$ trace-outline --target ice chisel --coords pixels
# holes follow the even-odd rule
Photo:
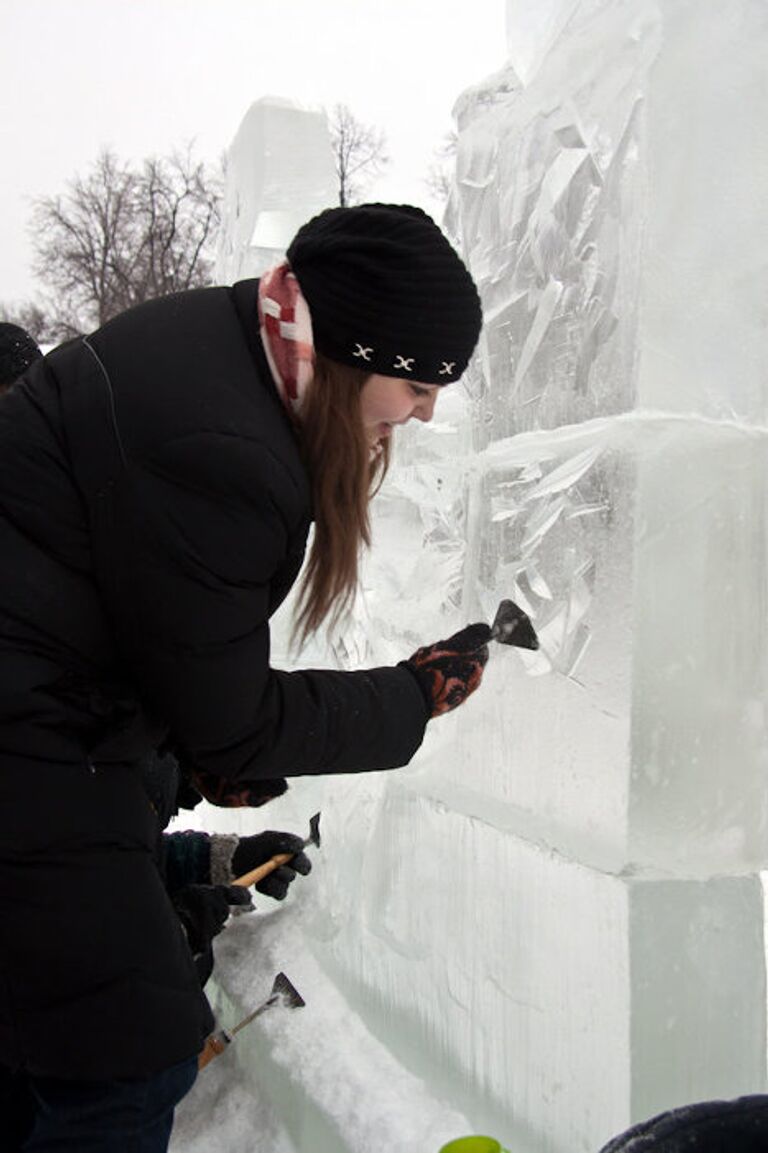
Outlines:
[[[495,640],[499,643],[538,651],[539,645],[538,638],[528,615],[511,600],[505,599],[500,602],[491,629],[490,639]]]
[[[270,995],[264,1002],[229,1031],[222,1029],[218,1030],[209,1036],[198,1058],[198,1070],[202,1069],[225,1050],[232,1041],[237,1033],[270,1008],[276,1005],[293,1008],[305,1006],[304,1000],[284,973],[280,972],[275,978]]]
[[[232,884],[244,887],[249,887],[256,884],[280,866],[290,861],[295,854],[284,854],[277,854],[261,865],[235,879]],[[303,840],[303,847],[313,844],[319,848],[320,842],[319,826],[320,814],[318,811],[310,820],[310,829],[308,837]]]

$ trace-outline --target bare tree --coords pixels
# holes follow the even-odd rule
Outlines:
[[[61,339],[97,326],[126,308],[150,298],[209,283],[212,269],[211,245],[219,220],[221,181],[187,150],[164,158],[149,157],[138,168],[119,161],[109,149],[101,152],[89,174],[73,178],[64,195],[37,200],[33,210],[33,240],[36,256],[34,269],[46,286],[48,330]]]
[[[458,145],[457,131],[453,130],[445,134],[442,145],[434,150],[434,158],[429,167],[427,176],[424,182],[432,195],[437,199],[443,202],[447,201],[452,186],[455,163],[455,157]]]
[[[339,205],[345,206],[359,201],[365,188],[390,162],[386,149],[386,138],[383,132],[358,120],[346,104],[336,104],[329,118],[329,127],[339,185]]]

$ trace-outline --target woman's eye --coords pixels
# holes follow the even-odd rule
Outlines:
[[[430,394],[428,390],[415,385],[410,385],[411,389],[414,395],[418,397],[426,397]]]

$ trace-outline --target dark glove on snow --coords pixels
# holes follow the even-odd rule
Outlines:
[[[202,953],[208,948],[212,940],[222,929],[230,914],[232,906],[248,906],[252,904],[249,890],[243,887],[227,885],[186,885],[176,892],[171,901],[186,932],[192,954]]]
[[[304,842],[301,837],[286,832],[266,831],[256,835],[241,838],[233,855],[231,868],[235,876],[239,877],[256,868],[278,854],[292,854],[292,860],[280,866],[258,883],[255,887],[258,892],[278,900],[284,900],[290,885],[295,879],[297,872],[305,876],[311,871],[312,865],[308,856],[303,852]]]
[[[401,663],[411,671],[416,678],[424,694],[431,717],[439,716],[459,706],[480,684],[485,666],[489,657],[488,642],[491,636],[491,629],[486,623],[478,623],[466,627],[446,640],[418,649],[408,660]]]

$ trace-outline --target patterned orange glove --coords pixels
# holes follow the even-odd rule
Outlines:
[[[288,785],[286,780],[282,778],[255,780],[251,782],[245,781],[232,781],[213,773],[204,772],[200,770],[191,770],[191,781],[204,799],[217,806],[224,807],[258,807],[281,795],[287,791]]]
[[[446,640],[420,648],[406,661],[401,662],[416,678],[424,695],[431,718],[439,716],[459,706],[479,685],[489,656],[488,643],[491,636],[491,629],[486,623],[478,623],[466,627]]]

